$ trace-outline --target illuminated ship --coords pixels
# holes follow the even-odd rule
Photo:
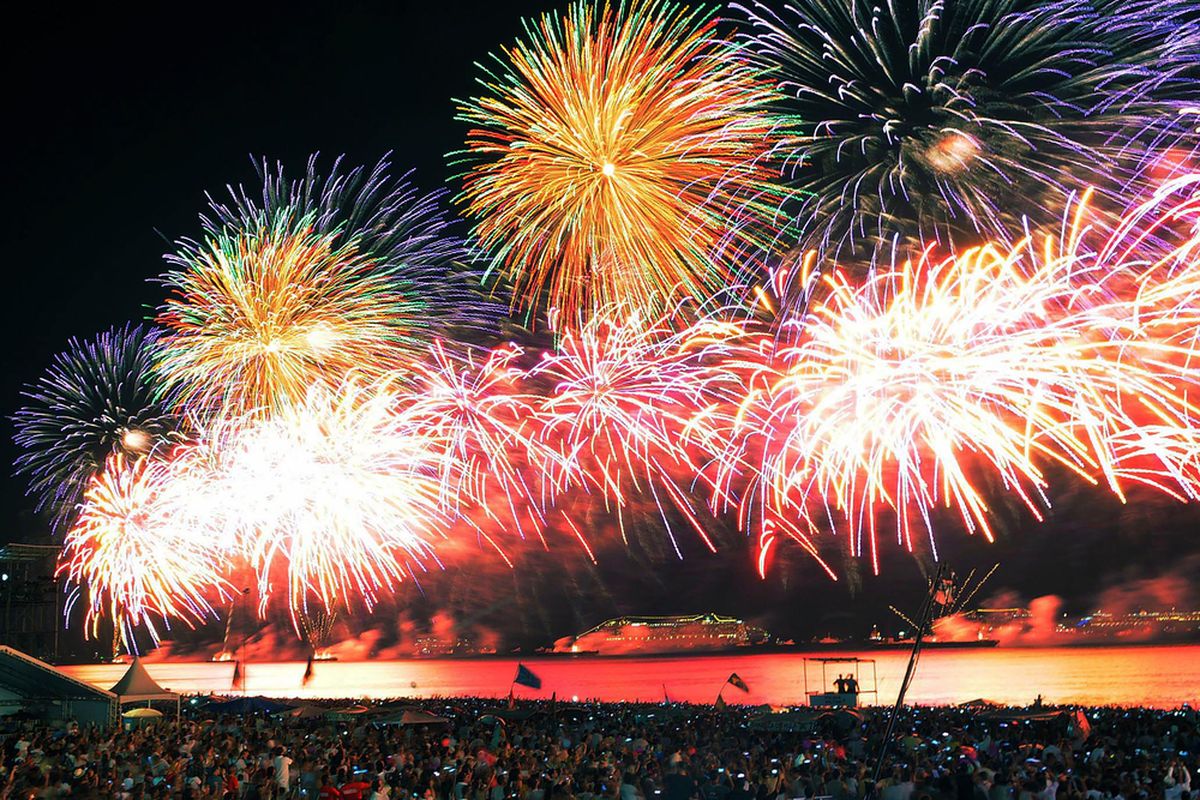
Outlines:
[[[1073,624],[1060,624],[1055,628],[1059,634],[1069,634],[1080,642],[1097,641],[1127,641],[1190,642],[1200,639],[1200,611],[1173,609],[1162,611],[1141,610],[1125,613],[1116,613],[1099,610],[1080,618]]]
[[[578,654],[591,653],[606,655],[714,652],[766,644],[772,640],[767,631],[742,620],[709,612],[696,615],[672,616],[626,616],[608,620],[582,633],[557,640],[552,652]]]
[[[484,645],[476,645],[471,639],[464,636],[444,637],[437,634],[420,634],[415,637],[411,656],[418,658],[438,658],[442,657],[465,658],[496,655],[495,647]]]

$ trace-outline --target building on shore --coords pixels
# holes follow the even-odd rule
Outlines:
[[[52,544],[9,543],[0,547],[0,643],[41,659],[56,661],[60,655],[60,642],[62,599],[54,573],[60,546]]]

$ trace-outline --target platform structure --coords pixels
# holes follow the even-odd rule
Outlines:
[[[873,704],[877,696],[877,683],[876,664],[873,659],[862,659],[855,657],[805,657],[804,662],[805,694],[811,707],[859,707],[863,695],[869,695]],[[857,692],[836,692],[836,678],[838,674],[852,676],[859,688]],[[869,684],[864,682],[869,665]],[[816,676],[818,664],[820,675],[819,684]],[[832,668],[834,677],[829,676]]]
[[[77,722],[82,726],[93,725],[107,727],[117,723],[118,699],[116,695],[70,675],[57,668],[8,646],[0,646],[0,716],[21,712],[35,719],[58,724]]]

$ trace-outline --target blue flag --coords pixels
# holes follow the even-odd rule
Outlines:
[[[519,663],[517,672],[514,683],[535,689],[540,689],[542,684],[540,677],[535,674],[532,670]]]

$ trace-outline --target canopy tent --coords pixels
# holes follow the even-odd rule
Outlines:
[[[101,689],[67,674],[50,665],[7,646],[0,646],[0,714],[6,709],[25,711],[42,719],[76,720],[82,724],[90,723],[105,726],[116,723],[117,699],[114,693]]]
[[[1001,707],[1001,703],[984,698],[978,698],[957,704],[959,708],[984,710]]]
[[[128,719],[157,719],[163,717],[163,713],[156,709],[145,707],[138,707],[122,713],[122,717]]]
[[[310,719],[324,716],[328,709],[321,706],[304,704],[296,707],[276,712],[277,714],[297,719]]]
[[[135,656],[124,676],[109,690],[120,698],[120,703],[136,702],[144,700],[179,700],[180,694],[165,689],[152,678],[138,657]]]
[[[982,719],[1013,722],[1053,721],[1070,715],[1070,711],[1057,710],[1035,711],[1008,709],[996,709],[983,712],[977,715],[977,719]]]
[[[784,712],[759,714],[749,719],[748,726],[751,730],[775,732],[809,732],[814,731],[819,720],[827,716],[828,712],[821,709],[804,708]]]
[[[163,718],[163,713],[156,709],[148,707],[136,707],[121,714],[122,721],[127,729],[134,729],[149,724],[156,723]]]
[[[175,701],[177,708],[177,719],[179,715],[181,699],[180,694],[166,690],[154,680],[141,662],[140,657],[135,656],[129,668],[123,676],[110,690],[113,694],[117,695],[119,704],[144,701],[162,700]]]
[[[543,715],[547,712],[538,708],[516,708],[512,709],[504,709],[494,710],[489,713],[507,721],[524,721],[538,715]]]
[[[761,713],[749,719],[748,726],[753,730],[780,732],[804,732],[815,731],[819,723],[825,723],[842,733],[850,730],[864,719],[864,715],[855,709],[841,708],[832,711],[822,707],[813,707],[777,710],[769,706],[770,712]]]
[[[448,719],[420,709],[410,709],[402,712],[398,715],[393,715],[389,718],[379,720],[379,722],[404,725],[449,725]]]
[[[595,713],[592,709],[583,706],[569,705],[565,705],[557,708],[554,712],[557,717],[570,717],[576,719],[581,719]]]
[[[353,721],[369,713],[370,709],[365,706],[359,705],[354,705],[325,711],[325,716],[332,721],[347,722]]]
[[[238,698],[224,702],[214,702],[206,706],[205,710],[221,714],[239,715],[260,713],[265,714],[273,714],[293,708],[291,705],[259,696]]]

